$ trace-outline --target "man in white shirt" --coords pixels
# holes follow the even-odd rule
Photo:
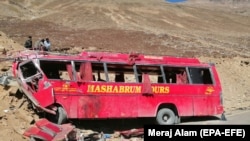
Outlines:
[[[45,50],[46,51],[50,51],[51,43],[49,39],[50,38],[46,38],[44,42]]]

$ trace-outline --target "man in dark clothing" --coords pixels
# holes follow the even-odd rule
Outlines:
[[[28,49],[32,49],[32,36],[29,36],[27,40],[25,42],[24,47]]]

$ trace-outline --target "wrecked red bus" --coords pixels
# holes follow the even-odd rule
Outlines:
[[[222,90],[220,80],[214,64],[210,63],[203,63],[195,58],[186,58],[163,56],[155,56],[140,54],[112,53],[113,52],[82,52],[77,55],[66,55],[51,53],[44,53],[32,51],[27,51],[18,56],[13,65],[13,73],[17,80],[21,90],[30,101],[35,109],[40,112],[44,112],[57,123],[60,124],[64,122],[68,119],[90,119],[125,118],[155,117],[157,123],[163,125],[180,123],[180,117],[199,116],[208,116],[223,115]]]

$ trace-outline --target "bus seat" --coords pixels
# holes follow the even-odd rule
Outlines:
[[[187,84],[187,79],[186,72],[183,72],[183,74],[176,74],[176,83],[179,84]]]
[[[72,67],[71,64],[67,64],[66,68],[67,66],[67,71],[70,78],[70,80],[74,80],[73,75]]]
[[[93,81],[92,67],[90,62],[84,62],[86,63],[81,63],[80,68],[80,74],[78,75],[81,75],[77,78],[79,78],[79,81]]]
[[[150,79],[148,74],[144,74],[144,72],[142,76],[143,78],[142,82],[143,80],[142,91],[143,94],[152,95],[153,93],[151,85]]]

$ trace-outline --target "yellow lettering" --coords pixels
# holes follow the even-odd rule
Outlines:
[[[93,92],[94,90],[94,85],[88,85],[88,92]]]
[[[119,89],[120,87],[119,93],[124,93],[125,89],[124,86],[120,86]]]
[[[164,93],[169,93],[170,92],[170,88],[167,86],[166,86],[164,91],[166,92]]]
[[[134,86],[134,90],[135,88],[134,93],[141,93],[141,86]]]
[[[156,87],[152,87],[153,91],[153,93],[156,93]]]
[[[113,86],[111,85],[109,86],[107,86],[107,88],[106,92],[112,92],[112,90]]]
[[[160,87],[160,93],[166,93],[165,90],[165,88],[164,87]]]
[[[103,93],[107,92],[108,93],[141,93],[141,86],[121,86],[105,85],[88,85],[87,88],[87,92],[90,93],[94,92],[95,93]],[[170,92],[170,90],[169,86],[152,86],[153,93],[158,94],[166,94]],[[63,88],[57,87],[59,88],[55,88],[55,91],[76,91],[75,89],[71,88]]]
[[[130,87],[129,92],[130,93],[134,93],[134,86],[130,86],[129,89]]]
[[[101,87],[101,91],[99,92],[106,92],[106,86],[104,85],[102,86]]]
[[[153,92],[153,93],[158,94],[164,94],[169,93],[169,88],[167,85],[166,87],[162,86],[152,86]]]
[[[113,93],[118,93],[119,91],[118,87],[116,86],[114,86],[113,91]]]
[[[100,92],[100,86],[96,86],[93,92]]]
[[[130,86],[125,86],[125,90],[124,93],[129,93],[130,91]]]

